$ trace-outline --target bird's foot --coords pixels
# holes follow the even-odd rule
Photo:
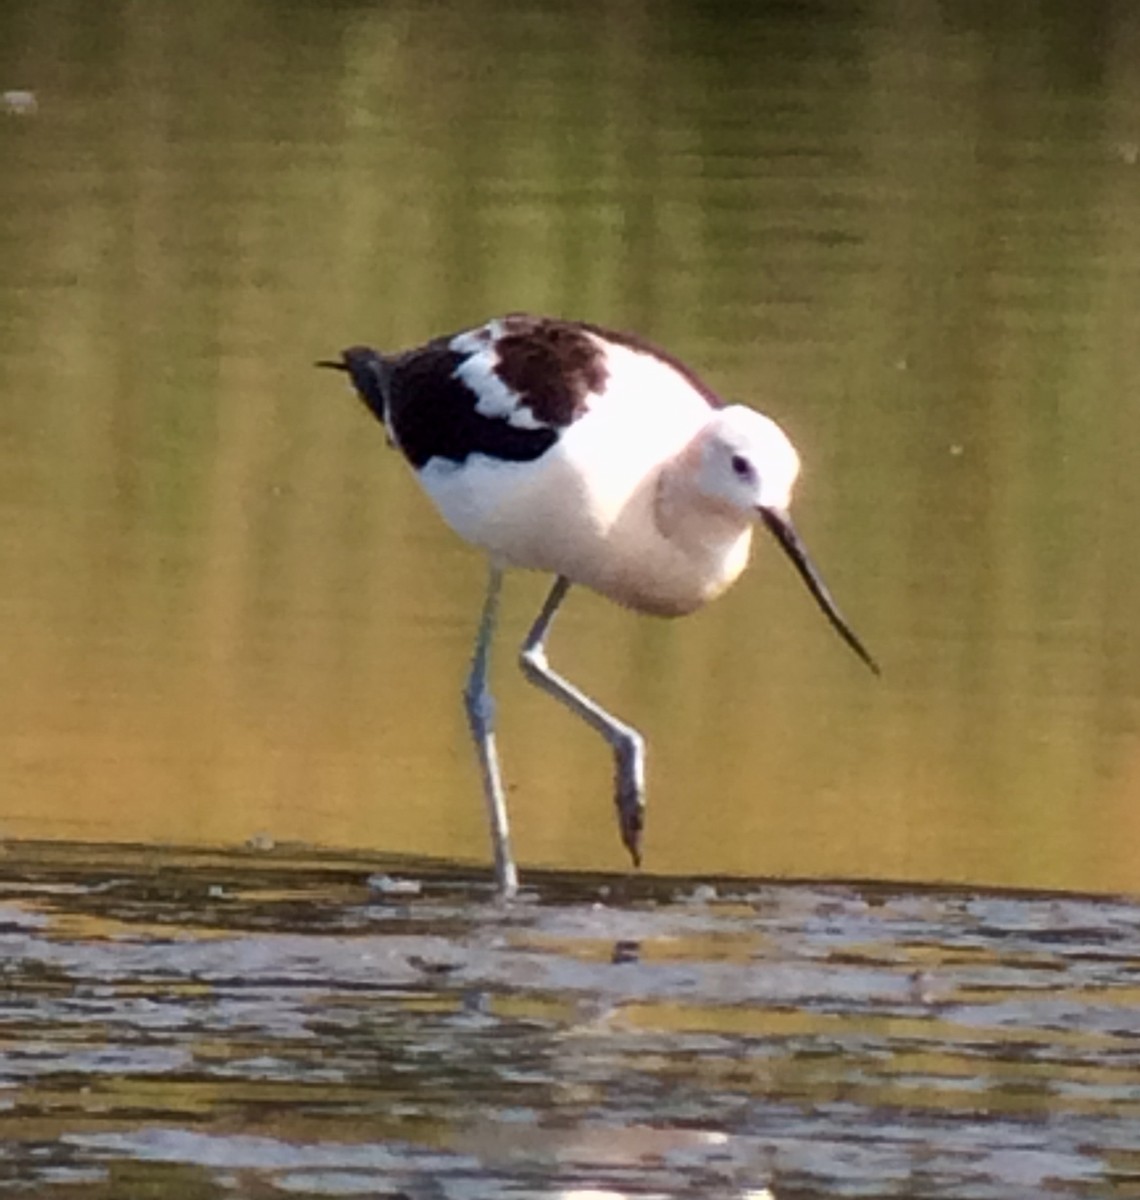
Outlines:
[[[616,755],[615,788],[615,798],[621,839],[636,867],[641,866],[641,843],[645,820],[643,746],[639,737],[619,747]]]
[[[631,802],[618,797],[619,820],[621,839],[628,851],[635,867],[641,867],[641,842],[644,825],[645,806],[643,800]]]

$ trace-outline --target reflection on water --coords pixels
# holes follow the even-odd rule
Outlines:
[[[0,1122],[6,1175],[45,1196],[254,1195],[555,1196],[572,1187],[655,1196],[900,1196],[917,1197],[1130,1196],[1140,1188],[1140,909],[1130,902],[1052,895],[548,876],[519,904],[497,907],[484,884],[398,865],[400,888],[372,881],[362,861],[269,854],[135,854],[59,845],[11,845],[0,900],[3,975]]]
[[[374,426],[310,363],[358,340],[398,347],[505,309],[537,309],[636,329],[698,365],[720,390],[761,406],[788,427],[807,463],[796,519],[848,614],[886,667],[875,683],[835,643],[775,552],[713,609],[678,624],[634,618],[584,596],[573,598],[551,642],[551,658],[651,738],[647,863],[656,871],[950,880],[1128,891],[1140,880],[1140,567],[1132,525],[1140,498],[1137,166],[1140,11],[1133,6],[948,6],[929,0],[848,6],[514,5],[91,5],[62,1],[0,8],[0,91],[34,93],[35,111],[0,115],[0,665],[0,830],[26,837],[240,844],[252,836],[485,860],[486,835],[458,700],[484,566],[443,530]],[[624,858],[611,829],[607,754],[515,675],[505,652],[496,686],[521,860],[619,870]],[[544,584],[521,579],[508,591],[505,636],[522,636]]]

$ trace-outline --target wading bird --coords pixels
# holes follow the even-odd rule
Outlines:
[[[488,668],[504,569],[515,566],[551,573],[556,580],[520,650],[523,674],[600,732],[615,755],[615,798],[622,841],[638,865],[644,817],[644,741],[634,728],[617,719],[548,665],[544,639],[572,583],[583,585],[635,611],[664,616],[687,615],[721,594],[735,581],[748,563],[753,525],[759,518],[788,555],[821,609],[844,640],[876,674],[879,668],[841,615],[794,529],[788,510],[800,466],[796,450],[776,422],[745,406],[726,404],[683,363],[638,338],[582,323],[516,314],[394,354],[359,345],[317,365],[345,370],[364,405],[379,419],[450,527],[489,554],[490,574],[464,695],[468,721],[477,748],[488,809],[498,888],[506,895],[518,889],[495,739]]]

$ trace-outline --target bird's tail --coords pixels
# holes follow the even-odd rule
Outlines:
[[[387,427],[388,423],[387,414],[391,361],[376,350],[366,346],[354,346],[343,351],[340,360],[320,360],[315,365],[319,367],[340,370],[348,373],[358,396],[375,416]]]

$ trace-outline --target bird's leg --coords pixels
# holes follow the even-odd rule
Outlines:
[[[640,849],[644,818],[644,743],[637,731],[620,721],[550,668],[547,661],[544,642],[553,619],[570,587],[569,579],[559,576],[521,648],[520,664],[527,679],[556,698],[598,731],[612,747],[615,755],[615,798],[622,840],[636,865],[640,865]]]
[[[469,674],[464,690],[464,701],[469,725],[479,758],[489,818],[497,885],[504,898],[514,895],[518,887],[517,869],[510,850],[508,818],[494,736],[494,701],[487,681],[490,649],[496,624],[503,574],[502,569],[492,564]]]

